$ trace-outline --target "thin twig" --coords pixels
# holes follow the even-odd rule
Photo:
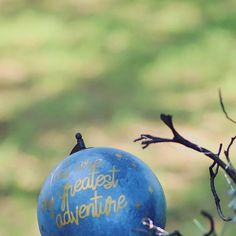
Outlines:
[[[233,167],[232,163],[230,159],[230,150],[233,144],[236,139],[236,136],[235,136],[233,137],[232,137],[230,142],[227,148],[224,152],[226,158],[228,163],[231,167]]]
[[[210,214],[205,211],[201,211],[201,214],[209,220],[210,224],[210,228],[209,232],[206,233],[202,236],[216,236],[215,228],[215,224],[213,218]]]
[[[228,114],[225,108],[223,101],[221,90],[219,88],[219,96],[220,104],[224,114],[225,114],[226,118],[235,124],[236,124],[236,121],[231,118]]]
[[[210,183],[211,191],[213,195],[215,202],[216,208],[219,216],[225,221],[230,221],[233,219],[230,217],[225,217],[222,211],[221,205],[220,202],[221,201],[217,193],[215,183],[215,179],[218,174],[219,169],[219,165],[214,161],[212,165],[209,167],[210,179]],[[221,142],[218,152],[218,153],[219,158],[222,150],[222,148],[223,146]],[[228,153],[231,145],[229,145],[227,149],[227,151]],[[214,171],[214,169],[215,165],[216,167]]]
[[[230,217],[226,217],[223,213],[222,208],[220,203],[221,201],[217,193],[215,185],[215,179],[218,174],[219,169],[219,165],[215,162],[213,162],[213,164],[209,167],[210,179],[210,183],[211,191],[213,195],[215,202],[216,207],[218,214],[222,220],[227,221],[225,222],[232,221],[232,218]]]

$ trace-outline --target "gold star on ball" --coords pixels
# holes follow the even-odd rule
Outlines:
[[[134,161],[131,165],[135,170],[137,167],[137,166]]]
[[[140,209],[141,207],[141,203],[139,202],[138,201],[135,205],[136,210],[137,209]]]
[[[122,158],[124,156],[122,154],[118,153],[117,153],[114,155],[118,158]]]
[[[153,187],[149,186],[148,189],[149,192],[151,193],[155,192],[154,191]]]

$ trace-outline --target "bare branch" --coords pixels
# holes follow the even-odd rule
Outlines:
[[[227,148],[224,152],[226,158],[228,163],[231,167],[233,167],[232,163],[230,159],[230,150],[233,144],[236,139],[236,136],[235,136],[233,137],[232,137],[230,142]]]
[[[201,211],[201,213],[204,217],[208,218],[208,219],[210,223],[210,228],[209,232],[208,232],[202,236],[216,236],[215,228],[215,224],[213,218],[210,214],[205,211]]]
[[[231,166],[227,163],[220,159],[219,154],[216,154],[211,151],[192,142],[186,139],[181,135],[177,132],[173,124],[172,117],[173,116],[162,114],[161,114],[160,118],[170,129],[174,135],[172,139],[166,138],[157,137],[147,134],[143,134],[138,138],[134,140],[135,142],[140,141],[143,147],[143,148],[147,148],[150,145],[156,143],[168,142],[177,143],[192,149],[203,154],[211,159],[219,165],[230,177],[233,181],[235,184],[236,182],[236,170]],[[220,152],[222,147],[220,145]]]
[[[213,164],[209,167],[210,179],[210,183],[211,191],[213,195],[215,202],[216,207],[218,214],[222,220],[227,221],[232,221],[232,219],[231,217],[227,217],[223,214],[220,202],[222,202],[221,201],[217,193],[215,185],[215,179],[218,173],[219,169],[219,165],[215,162],[213,162]]]
[[[231,118],[228,114],[225,108],[223,101],[221,90],[219,88],[219,94],[220,104],[223,111],[227,119],[234,123],[235,125],[236,123],[236,121]]]
[[[222,143],[219,147],[218,153],[215,153],[190,141],[186,139],[181,135],[177,131],[173,125],[172,116],[163,114],[161,114],[160,119],[169,127],[173,134],[173,139],[157,137],[147,134],[142,134],[138,139],[134,140],[135,142],[140,141],[144,149],[150,145],[156,143],[168,142],[177,143],[192,149],[203,154],[213,160],[213,164],[209,167],[210,179],[210,185],[212,193],[214,198],[217,211],[222,220],[227,221],[231,221],[232,219],[231,217],[227,217],[223,214],[220,202],[220,199],[217,193],[215,185],[215,179],[218,173],[220,167],[226,172],[235,184],[236,182],[236,169],[232,165],[230,161],[229,154],[230,149],[236,138],[236,136],[232,138],[230,143],[224,153],[228,162],[226,163],[222,160],[221,160],[220,156],[222,149]]]
[[[223,146],[222,142],[219,147],[219,149],[217,155],[220,156]]]
[[[143,229],[135,229],[134,232],[135,232],[147,235],[168,236],[183,236],[180,232],[176,230],[170,233],[169,233],[163,229],[153,224],[153,221],[149,218],[145,218],[142,220],[142,224],[147,227],[147,230]],[[215,224],[213,218],[210,214],[205,211],[201,211],[201,214],[209,220],[210,224],[210,228],[208,232],[203,235],[204,236],[216,236],[215,228]]]

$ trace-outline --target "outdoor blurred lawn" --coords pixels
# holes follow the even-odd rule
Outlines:
[[[88,146],[110,146],[122,149],[137,155],[147,163],[158,176],[165,191],[168,207],[167,230],[179,229],[184,235],[198,236],[203,235],[192,221],[196,217],[208,229],[208,222],[199,215],[202,209],[214,214],[219,232],[223,224],[217,216],[209,186],[208,167],[211,162],[199,154],[174,144],[160,144],[143,151],[139,144],[132,142],[142,133],[148,133],[170,138],[171,134],[159,118],[161,112],[172,114],[178,130],[191,140],[217,152],[220,141],[226,144],[236,132],[236,126],[226,120],[219,106],[218,89],[222,88],[225,104],[230,115],[236,119],[236,0],[198,0],[194,1],[182,0],[125,0],[40,0],[1,0],[0,5],[0,236],[39,236],[36,215],[37,197],[44,180],[51,169],[69,153],[75,142],[74,134],[78,131],[82,132]],[[227,189],[223,174],[218,183],[219,192],[224,196]],[[225,236],[235,236],[236,225],[230,224],[226,226]]]

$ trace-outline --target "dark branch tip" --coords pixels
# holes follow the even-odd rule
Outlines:
[[[235,124],[236,124],[236,121],[229,116],[225,108],[222,95],[221,90],[220,88],[218,91],[219,95],[220,105],[223,112],[228,120]]]
[[[209,236],[215,233],[215,226],[213,218],[209,213],[203,210],[202,209],[201,214],[208,219],[210,223],[210,227],[209,232],[208,231],[205,235],[204,233],[204,236]]]
[[[145,149],[149,146],[149,144],[145,142],[142,142],[142,146],[143,144],[142,148]]]
[[[168,123],[172,123],[172,117],[173,116],[162,113],[160,116],[161,120],[165,123],[167,124]]]
[[[142,135],[140,137],[134,140],[134,142],[142,141],[144,138]]]

